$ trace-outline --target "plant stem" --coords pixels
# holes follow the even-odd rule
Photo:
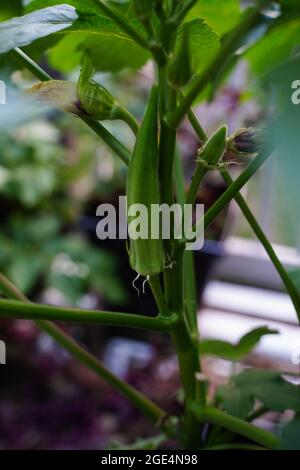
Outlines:
[[[176,131],[167,127],[163,120],[161,126],[161,137],[159,153],[160,165],[160,175],[162,184],[161,187],[161,202],[168,204],[169,207],[171,207],[174,201],[173,186],[174,157],[176,138]]]
[[[104,141],[122,160],[126,164],[128,164],[130,159],[131,155],[130,151],[117,139],[103,126],[97,121],[96,121],[83,117],[80,118]],[[42,81],[48,81],[52,79],[52,77],[30,58],[20,49],[16,47],[12,52],[21,63],[35,76]]]
[[[158,274],[156,275],[150,276],[149,280],[149,284],[151,288],[152,293],[158,307],[160,314],[165,318],[170,316],[171,315],[166,304],[163,291],[162,290],[159,276]]]
[[[126,108],[119,106],[117,112],[117,116],[116,118],[120,119],[127,123],[127,124],[130,128],[135,136],[137,135],[139,127],[139,125],[135,118]]]
[[[67,334],[54,324],[48,321],[40,320],[34,322],[39,328],[48,334],[76,359],[84,365],[94,372],[130,401],[135,406],[155,423],[157,423],[165,416],[165,412],[159,407],[145,396],[134,388],[116,376],[103,366],[100,361],[79,345]],[[27,303],[32,307],[29,300],[19,291],[17,287],[10,282],[1,272],[0,274],[0,288],[7,297]]]
[[[196,279],[194,260],[194,252],[190,250],[184,252],[184,307],[190,331],[193,339],[198,339],[197,310],[197,302]],[[185,184],[183,168],[178,151],[175,151],[175,177],[177,200],[182,207],[183,208],[186,201],[185,192]]]
[[[225,207],[236,195],[248,181],[270,156],[270,152],[265,150],[256,156],[253,160],[248,166],[239,176],[227,189],[218,199],[208,210],[203,217],[204,217],[204,229],[206,230]],[[197,223],[193,228],[196,232]],[[197,222],[201,223],[202,221]]]
[[[81,117],[82,120],[87,124],[90,129],[94,131],[109,148],[128,166],[131,156],[131,152],[117,139],[102,125],[97,121],[92,120],[87,118]]]
[[[176,25],[177,26],[181,24],[185,17],[188,13],[193,7],[197,2],[197,0],[187,0],[185,4],[179,12],[172,18],[171,19],[172,24]]]
[[[148,42],[136,29],[132,27],[116,9],[104,3],[100,0],[97,0],[93,2],[96,8],[102,13],[103,13],[113,20],[122,30],[138,44],[143,48],[148,50],[149,46]]]
[[[169,331],[176,326],[177,318],[174,313],[168,317],[159,315],[156,317],[149,317],[141,315],[129,314],[125,313],[87,310],[82,310],[74,308],[59,307],[33,303],[27,303],[9,300],[0,300],[0,317],[10,317],[35,320],[47,320],[74,323],[87,323],[93,325],[99,325],[116,326],[133,328],[137,328],[155,331]]]
[[[265,250],[278,273],[294,305],[294,306],[300,323],[300,297],[295,285],[277,256],[271,244],[258,223],[247,203],[241,194],[237,193],[234,198],[241,210],[253,231],[262,244]],[[189,110],[188,117],[190,122],[200,140],[204,142],[207,140],[207,136],[192,110]],[[221,173],[224,180],[229,187],[234,183],[228,171],[222,171]]]
[[[243,197],[239,193],[235,195],[235,200],[240,208],[252,229],[255,234],[260,241],[278,273],[286,289],[290,296],[295,308],[297,315],[299,323],[300,321],[300,297],[296,287],[282,264],[276,254],[271,244],[267,238],[247,204]],[[233,180],[227,171],[222,173],[223,179],[229,186],[233,184]]]
[[[247,438],[259,444],[260,445],[269,449],[276,449],[280,447],[281,441],[275,434],[257,427],[251,424],[233,416],[231,416],[224,412],[215,408],[209,407],[201,407],[196,404],[191,404],[190,407],[192,411],[200,422],[204,423],[206,422],[221,426],[231,431]]]
[[[267,450],[269,450],[265,448],[257,445],[242,443],[223,443],[225,444],[220,444],[208,447],[202,448],[201,450],[209,451],[220,450],[250,450],[254,451]]]
[[[167,115],[167,124],[171,127],[176,128],[187,113],[198,95],[214,77],[227,60],[230,54],[239,47],[241,39],[246,36],[257,23],[260,17],[260,9],[267,5],[272,0],[260,0],[256,9],[249,9],[248,15],[247,13],[232,33],[227,36],[214,59],[211,63],[201,75],[195,78],[191,85],[189,90],[184,99],[174,112]]]
[[[16,48],[11,51],[11,54],[15,56],[17,60],[25,66],[35,77],[41,81],[48,81],[52,79],[53,78],[34,61],[26,54],[19,48]]]
[[[203,390],[198,388],[196,375],[200,370],[200,364],[198,348],[192,338],[186,322],[184,306],[184,279],[183,266],[184,246],[177,248],[174,252],[174,266],[169,271],[166,278],[167,282],[165,288],[168,307],[172,311],[177,312],[180,317],[178,323],[171,333],[172,338],[178,359],[182,384],[186,401],[191,400],[198,400],[202,403],[205,403],[205,396],[202,395]],[[183,444],[188,448],[197,448],[199,445],[201,430],[190,410],[186,409],[184,420],[184,429]]]

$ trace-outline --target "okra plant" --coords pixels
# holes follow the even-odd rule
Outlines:
[[[254,129],[238,129],[229,137],[226,122],[212,135],[207,135],[191,107],[196,103],[214,97],[218,88],[226,79],[229,73],[251,48],[280,28],[300,14],[297,2],[260,0],[249,2],[214,0],[133,0],[123,1],[87,0],[45,1],[26,1],[26,15],[0,23],[0,51],[14,68],[27,70],[39,81],[23,93],[26,97],[61,109],[82,119],[128,168],[126,191],[128,206],[128,224],[135,218],[129,209],[136,204],[142,204],[151,212],[152,204],[164,204],[170,207],[175,203],[195,205],[203,179],[208,172],[219,172],[228,187],[195,225],[207,229],[230,202],[234,199],[275,267],[300,319],[300,294],[292,279],[280,261],[240,191],[275,150],[266,130],[258,140]],[[203,357],[218,356],[231,361],[242,361],[263,335],[277,333],[266,327],[257,328],[246,335],[236,345],[214,340],[203,340],[197,326],[197,306],[194,252],[186,249],[187,239],[175,237],[175,219],[173,219],[169,239],[164,239],[161,233],[155,238],[130,238],[128,245],[128,262],[143,282],[148,282],[157,305],[157,315],[153,316],[64,308],[32,303],[4,275],[0,275],[2,297],[0,301],[0,317],[32,319],[75,358],[106,381],[151,420],[165,440],[175,440],[179,449],[278,449],[284,446],[284,431],[277,429],[272,432],[260,428],[253,421],[270,410],[280,412],[290,409],[295,413],[294,424],[300,411],[300,395],[298,386],[287,381],[279,371],[250,369],[232,376],[212,394],[202,368]],[[174,416],[112,373],[54,322],[87,323],[91,325],[114,325],[148,330],[169,335],[177,355],[184,399],[181,416]],[[143,118],[140,122],[103,86],[93,79],[96,70],[116,71],[125,67],[138,69],[148,61],[153,63],[154,76]],[[52,57],[61,50],[66,54],[65,41],[85,30],[87,36],[75,46],[71,53],[81,56],[79,81],[55,80],[31,58],[30,43],[44,36],[50,36],[53,49]],[[188,119],[199,142],[199,150],[195,160],[194,173],[186,188],[183,167],[178,148],[179,129],[184,119]],[[103,126],[101,120],[123,120],[133,132],[135,144],[130,150]],[[247,154],[247,166],[234,181],[230,173],[230,159],[225,156],[233,154],[236,160]],[[38,47],[46,50],[44,41]]]

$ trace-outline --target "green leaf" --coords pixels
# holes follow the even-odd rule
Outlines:
[[[188,21],[197,18],[204,19],[209,26],[218,34],[223,34],[232,29],[238,22],[240,18],[241,11],[240,10],[240,0],[198,0],[198,1],[191,11],[187,17]]]
[[[44,260],[40,253],[25,253],[20,250],[17,257],[17,253],[15,253],[15,257],[7,270],[7,274],[12,281],[14,283],[18,286],[20,290],[26,294],[33,288],[39,277],[43,273],[44,269]]]
[[[0,36],[1,42],[0,49],[0,53],[4,53],[16,47],[21,47],[30,44],[37,39],[41,38],[62,30],[71,26],[72,24],[78,17],[74,8],[68,5],[61,5],[59,6],[46,8],[23,16],[14,18],[5,22],[0,23]]]
[[[216,400],[222,403],[223,408],[231,415],[244,419],[249,415],[254,406],[255,400],[253,396],[242,392],[231,379],[228,384],[222,385],[219,386],[216,393]]]
[[[273,334],[278,334],[278,331],[270,329],[264,326],[255,329],[251,331],[241,338],[237,344],[233,344],[225,341],[217,340],[204,340],[199,344],[199,348],[200,354],[205,355],[210,355],[224,358],[225,359],[233,361],[238,361],[244,358],[259,342],[262,337],[266,335]]]
[[[98,9],[94,0],[83,1],[77,0],[70,0],[69,3],[76,8],[79,18],[70,29],[63,33],[64,35],[61,41],[52,48],[49,54],[49,59],[52,66],[61,72],[66,73],[72,70],[80,64],[82,52],[87,49],[90,49],[93,63],[97,70],[115,72],[125,68],[138,69],[142,67],[146,61],[150,59],[150,54],[138,45],[122,30],[111,19],[107,17]],[[133,14],[128,4],[121,4],[113,2],[113,6],[122,13],[127,23],[144,34],[144,30],[142,26]],[[33,9],[41,6],[41,0],[36,0],[30,3],[29,8]],[[55,0],[48,0],[46,4],[53,4]]]
[[[182,25],[179,29],[176,45],[177,52],[186,33],[189,41],[189,47],[193,70],[199,75],[207,66],[210,62],[212,58],[216,53],[220,45],[218,35],[202,20],[198,19],[194,19]]]
[[[283,379],[280,372],[256,369],[251,369],[231,377],[229,384],[219,387],[215,397],[222,403],[225,410],[236,416],[246,418],[250,411],[256,399],[260,401],[266,408],[276,411],[281,412],[288,410],[300,411],[300,392],[299,387]]]
[[[272,28],[268,34],[263,36],[255,45],[246,52],[245,58],[249,60],[252,69],[257,75],[261,76],[265,75],[285,60],[289,58],[294,47],[299,46],[300,42],[300,18],[295,17],[292,21],[288,22],[279,23],[276,27]]]

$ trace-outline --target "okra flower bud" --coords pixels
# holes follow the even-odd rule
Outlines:
[[[228,138],[227,149],[231,152],[237,154],[251,154],[256,153],[259,149],[259,145],[260,145],[258,136],[256,132],[253,128],[241,128]]]
[[[138,126],[133,116],[124,108],[118,103],[108,90],[101,85],[91,80],[94,70],[90,56],[87,52],[84,56],[80,75],[77,85],[76,83],[60,80],[51,80],[44,82],[40,82],[32,87],[27,91],[33,98],[45,104],[83,117],[87,117],[97,121],[118,119],[123,120],[130,126],[134,133],[137,133]]]
[[[110,120],[118,118],[118,111],[120,107],[117,102],[108,90],[102,86],[92,81],[88,81],[80,85],[82,86],[77,85],[77,93],[79,101],[79,105],[82,113],[87,115],[96,120]]]
[[[168,67],[168,79],[170,84],[175,88],[181,88],[187,84],[191,80],[193,73],[191,62],[189,42],[188,34],[185,30],[184,32],[177,51],[174,57],[171,61]]]
[[[110,93],[102,86],[90,81],[79,87],[76,83],[60,80],[51,80],[46,82],[39,82],[29,89],[25,91],[38,101],[44,104],[64,111],[98,120],[115,119],[119,118],[119,106]]]
[[[26,90],[26,93],[36,100],[48,106],[54,107],[66,112],[69,112],[75,114],[80,114],[80,106],[79,101],[77,95],[77,88],[76,84],[68,81],[58,80],[51,80],[46,82],[39,82],[30,88]]]

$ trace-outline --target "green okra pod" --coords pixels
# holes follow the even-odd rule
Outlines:
[[[154,223],[151,216],[151,206],[160,204],[159,166],[158,155],[158,88],[154,86],[151,93],[147,109],[142,123],[137,136],[136,143],[129,166],[127,184],[127,209],[130,244],[129,254],[131,267],[139,274],[146,276],[153,275],[161,272],[164,266],[164,252],[161,237],[151,238]],[[146,224],[148,229],[145,237],[136,238],[131,235],[130,230],[130,226],[136,218],[131,211],[137,204],[142,205],[146,212]]]

